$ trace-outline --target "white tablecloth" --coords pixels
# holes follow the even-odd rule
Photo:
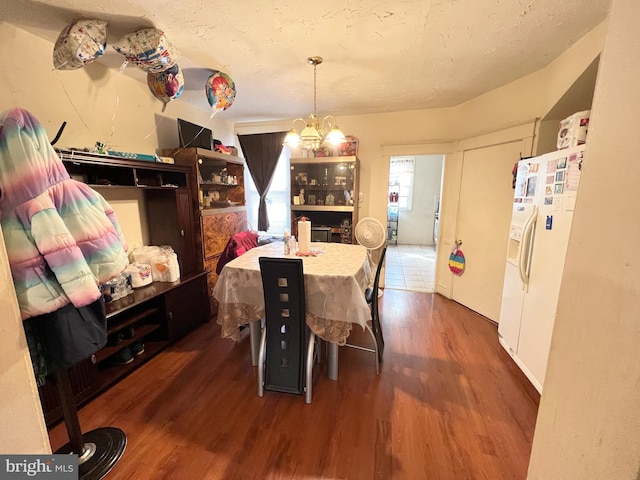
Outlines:
[[[214,296],[219,303],[219,308],[217,321],[222,327],[222,336],[237,340],[239,335],[239,326],[262,319],[264,312],[264,299],[258,258],[262,256],[288,258],[302,258],[305,282],[307,322],[312,331],[321,338],[330,342],[344,345],[354,323],[364,326],[370,318],[370,309],[364,297],[364,290],[368,287],[371,276],[371,269],[366,248],[359,245],[313,242],[312,249],[320,252],[317,256],[299,257],[295,255],[284,255],[283,243],[275,242],[252,249],[225,265],[215,286]]]

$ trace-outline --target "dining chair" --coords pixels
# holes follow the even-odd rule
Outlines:
[[[344,346],[375,353],[376,357],[376,375],[379,375],[379,363],[382,363],[384,348],[384,341],[379,313],[378,299],[379,283],[383,262],[386,254],[387,246],[385,245],[382,250],[377,266],[373,286],[365,290],[365,299],[369,305],[371,310],[371,320],[367,323],[365,327],[372,339],[373,343],[373,349],[359,345],[348,343]]]
[[[305,394],[305,403],[311,403],[312,395],[312,370],[315,359],[315,351],[316,335],[307,327],[306,318],[304,276],[302,259],[284,258],[260,257],[259,262],[263,286],[265,309],[265,324],[261,334],[258,361],[258,394],[261,398],[266,390],[297,394]]]

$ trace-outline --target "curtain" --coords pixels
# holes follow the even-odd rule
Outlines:
[[[238,136],[240,144],[247,166],[255,185],[260,198],[258,213],[258,231],[267,231],[269,227],[269,223],[266,205],[266,196],[272,181],[273,175],[283,148],[283,143],[287,132],[276,132],[263,134],[241,135]]]

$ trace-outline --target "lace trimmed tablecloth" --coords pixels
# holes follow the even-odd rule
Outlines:
[[[306,321],[312,331],[322,339],[340,345],[344,345],[354,323],[364,326],[370,318],[370,309],[364,297],[364,290],[368,287],[371,276],[371,268],[366,248],[359,245],[313,242],[312,249],[318,252],[317,256],[299,257],[292,255],[284,256],[282,243],[276,242],[252,249],[225,265],[217,281],[213,294],[219,304],[217,323],[221,325],[222,338],[239,339],[239,327],[254,321],[258,321],[264,316],[264,299],[258,258],[262,256],[275,257],[302,258],[305,281],[306,303]]]

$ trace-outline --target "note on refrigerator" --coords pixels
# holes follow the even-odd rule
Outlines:
[[[578,189],[580,179],[582,158],[582,153],[578,154],[573,154],[569,156],[566,169],[565,180],[565,191],[577,191]]]

